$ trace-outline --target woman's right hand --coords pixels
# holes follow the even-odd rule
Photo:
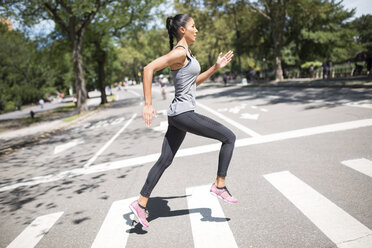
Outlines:
[[[153,116],[157,117],[156,112],[152,105],[145,105],[143,108],[143,119],[147,127],[149,127],[152,123],[152,118]]]

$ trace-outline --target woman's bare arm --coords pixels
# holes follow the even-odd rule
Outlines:
[[[156,116],[156,112],[152,105],[151,89],[152,83],[153,73],[173,64],[183,64],[186,58],[186,51],[182,48],[176,48],[165,55],[156,59],[144,67],[143,78],[143,87],[145,104],[143,110],[143,119],[145,122],[146,126],[150,126],[152,122],[152,116]]]
[[[196,86],[198,86],[203,82],[206,80],[216,72],[217,70],[222,68],[226,66],[231,60],[233,56],[233,52],[232,51],[228,51],[223,57],[221,57],[222,53],[220,53],[218,57],[215,65],[214,65],[206,71],[200,74],[197,78],[196,82]]]

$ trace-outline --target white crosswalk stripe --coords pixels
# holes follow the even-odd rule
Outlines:
[[[153,128],[154,131],[165,133],[167,131],[168,127],[168,122],[166,121],[162,121],[159,125],[159,126]]]
[[[199,106],[213,114],[218,117],[222,119],[226,122],[234,126],[242,131],[247,134],[253,137],[260,137],[261,135],[254,131],[239,123],[233,120],[209,107],[199,102],[198,101],[198,106]]]
[[[9,248],[31,248],[35,247],[38,243],[50,229],[61,216],[62,216],[63,212],[58,212],[56,213],[50,214],[38,217],[14,240],[6,247]]]
[[[190,219],[192,228],[192,232],[194,240],[194,244],[196,248],[213,247],[227,247],[231,248],[238,247],[231,230],[224,215],[223,211],[216,197],[212,196],[209,192],[210,184],[205,186],[192,187],[186,189],[186,194],[191,196],[187,197],[190,214]]]
[[[54,154],[57,154],[69,149],[85,142],[84,141],[83,139],[76,139],[74,140],[73,140],[65,144],[59,145],[55,147]]]
[[[129,217],[131,214],[129,207],[130,203],[131,203],[138,198],[134,197],[126,199],[123,200],[115,201],[112,205],[93,243],[91,247],[94,248],[110,247],[111,248],[122,248],[126,246],[127,241],[129,234],[127,231],[131,228],[131,222]],[[123,211],[128,210],[125,212]]]
[[[119,135],[126,129],[137,115],[136,113],[132,115],[132,116],[120,130],[104,145],[93,157],[88,160],[88,161],[84,166],[84,168],[88,168],[98,157],[99,156],[106,150]]]
[[[274,173],[265,175],[263,176],[307,217],[331,240],[340,248],[361,248],[372,247],[372,231],[367,227],[351,216],[339,207],[292,174],[288,171]]]
[[[370,177],[372,177],[372,161],[369,160],[364,158],[360,158],[362,159],[356,159],[352,160],[342,161],[341,163],[348,167],[360,172]]]

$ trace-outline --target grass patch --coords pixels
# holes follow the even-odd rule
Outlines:
[[[45,120],[45,117],[43,116],[39,116],[41,117],[36,117],[32,118],[30,117],[22,119],[19,121],[23,124],[27,124],[26,125],[38,122]]]
[[[372,81],[367,82],[365,81],[346,81],[345,83],[348,85],[372,85]]]
[[[76,108],[74,103],[71,103],[71,104],[64,106],[56,108],[53,112],[59,113],[63,112],[67,112],[75,110],[75,108]]]
[[[65,122],[70,122],[80,117],[90,113],[96,110],[99,106],[96,107],[96,108],[86,111],[88,112],[83,113],[70,116],[62,120]]]
[[[115,95],[114,94],[112,95],[107,96],[107,101],[110,102],[115,101]]]
[[[6,131],[6,129],[0,129],[0,133],[2,133]]]
[[[65,123],[70,122],[76,119],[81,115],[79,114],[75,114],[77,115],[73,115],[64,119],[63,118],[63,122],[67,122]]]

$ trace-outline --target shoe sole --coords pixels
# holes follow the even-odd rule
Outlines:
[[[214,196],[215,196],[224,201],[230,204],[235,204],[238,202],[232,202],[227,200],[223,198],[219,195],[218,195],[212,191],[209,192]]]
[[[150,226],[147,226],[143,223],[139,217],[137,212],[132,206],[131,204],[129,207],[130,209],[136,217],[143,227],[147,228]]]

